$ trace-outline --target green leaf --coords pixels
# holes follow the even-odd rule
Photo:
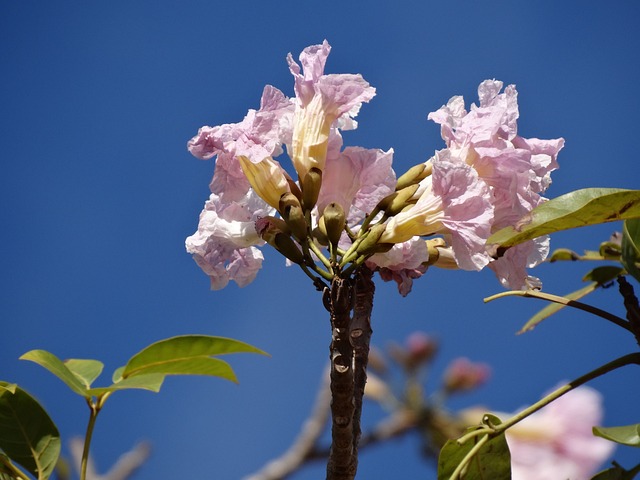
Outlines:
[[[54,469],[60,453],[61,444],[58,430],[46,412],[34,398],[17,386],[14,393],[10,393],[7,388],[0,389],[0,450],[14,462],[22,466],[30,473],[40,480],[48,479]],[[4,388],[10,384],[0,382]]]
[[[640,260],[640,220],[637,219],[625,221],[623,226],[622,247],[622,253],[621,262],[629,274],[633,276],[636,280],[640,282],[640,269],[638,263]]]
[[[165,374],[157,373],[150,373],[146,374],[142,374],[123,379],[113,383],[111,386],[94,388],[87,391],[87,394],[91,396],[99,396],[108,392],[112,392],[120,390],[137,389],[149,390],[155,392],[159,391],[166,376]]]
[[[579,300],[600,287],[607,284],[612,281],[623,272],[623,268],[614,266],[600,266],[590,271],[583,277],[582,281],[591,281],[588,285],[563,297],[569,300]],[[530,318],[517,334],[521,334],[533,329],[544,320],[567,306],[556,303],[551,303]]]
[[[123,379],[122,374],[123,372],[125,367],[123,366],[118,368],[113,372],[112,378],[112,382],[116,383],[117,382],[118,382]]]
[[[257,353],[267,355],[263,351],[243,342],[226,338],[201,335],[185,335],[171,338],[157,342],[144,349],[130,359],[121,375],[124,379],[142,374],[153,373],[189,375],[209,375],[218,376],[235,382],[236,378],[230,366],[224,361],[211,358],[211,356],[234,353]]]
[[[590,188],[574,191],[556,198],[542,204],[520,220],[515,226],[510,226],[496,232],[487,240],[487,244],[505,247],[510,247],[541,236],[564,230],[614,221],[640,218],[640,191],[606,188]]]
[[[468,480],[511,480],[511,462],[509,449],[503,432],[487,441],[479,450],[468,464],[464,478]],[[480,439],[479,436],[460,445],[456,440],[449,440],[441,450],[438,461],[438,480],[449,480],[455,470]],[[501,423],[497,417],[490,415],[491,421],[494,425]]]
[[[73,371],[61,360],[53,354],[44,350],[31,350],[20,357],[20,359],[32,361],[40,365],[58,377],[74,392],[86,398],[87,396],[87,390],[83,383]]]
[[[89,388],[93,382],[100,374],[104,368],[104,364],[98,360],[86,359],[68,359],[63,362],[68,369],[83,383],[86,388]]]
[[[640,424],[633,424],[633,425],[610,427],[593,427],[593,434],[617,443],[635,447],[640,447]]]

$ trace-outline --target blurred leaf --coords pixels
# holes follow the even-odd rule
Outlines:
[[[465,474],[462,478],[469,480],[511,480],[511,457],[504,433],[503,433],[488,440],[478,451],[468,464]],[[465,457],[481,438],[477,437],[460,445],[454,440],[449,440],[441,450],[438,462],[438,480],[448,480]],[[501,423],[497,417],[490,415],[491,421],[494,425]]]
[[[608,188],[590,188],[575,191],[553,199],[538,206],[515,225],[504,228],[493,234],[487,241],[487,245],[496,245],[504,247],[510,247],[541,236],[564,230],[614,221],[640,218],[640,191]]]
[[[86,388],[89,388],[93,382],[100,374],[104,368],[104,364],[98,360],[84,359],[70,359],[63,362],[70,371],[83,383]]]
[[[140,389],[149,390],[155,392],[159,391],[166,376],[166,374],[158,373],[149,373],[147,374],[142,374],[120,380],[107,387],[103,387],[93,388],[87,391],[87,394],[91,396],[99,396],[108,392],[112,392],[120,390],[135,389]]]
[[[257,353],[267,355],[263,351],[243,342],[226,338],[201,335],[185,335],[171,338],[157,342],[144,349],[130,359],[121,374],[125,379],[142,374],[153,373],[189,375],[209,375],[218,376],[235,382],[236,378],[230,366],[222,360],[211,358],[211,356],[233,353]]]
[[[54,469],[61,449],[59,433],[55,425],[46,412],[34,398],[17,386],[14,393],[10,393],[7,389],[0,389],[0,449],[14,462],[22,466],[30,473],[40,480],[48,479]],[[8,383],[0,382],[2,386],[7,387]]]
[[[640,282],[640,269],[638,265],[640,258],[640,219],[636,219],[624,221],[622,241],[622,255],[621,262],[625,267],[628,273],[633,276],[636,280]]]
[[[635,447],[640,447],[640,424],[635,424],[631,425],[614,427],[593,427],[593,431],[594,435],[604,438],[617,443]]]
[[[9,392],[14,394],[17,387],[17,385],[12,383],[12,384],[4,382],[0,382],[0,391],[4,390]]]
[[[87,397],[87,390],[81,381],[71,369],[62,361],[53,354],[44,350],[32,350],[20,356],[20,359],[32,361],[40,365],[61,379],[74,392],[84,397]]]
[[[602,266],[594,269],[589,272],[583,277],[583,281],[590,281],[592,282],[580,289],[564,296],[567,300],[578,300],[584,297],[598,288],[603,286],[614,280],[619,275],[625,270],[623,268],[614,266]],[[556,303],[551,303],[530,318],[517,334],[521,334],[533,329],[544,320],[567,306]]]
[[[633,469],[629,470],[624,469],[619,465],[613,461],[613,467],[598,473],[591,480],[633,480],[640,471],[640,464],[635,466]]]

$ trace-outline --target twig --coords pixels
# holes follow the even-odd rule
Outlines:
[[[632,285],[628,283],[624,276],[618,276],[617,280],[619,285],[619,293],[623,296],[625,309],[626,309],[627,313],[626,317],[630,325],[630,329],[634,335],[639,345],[640,345],[640,308],[637,297],[635,295]]]
[[[278,480],[283,479],[294,472],[307,461],[326,425],[329,415],[329,409],[331,401],[331,393],[329,379],[329,366],[324,371],[322,378],[322,383],[317,395],[311,415],[305,422],[297,438],[282,456],[271,461],[260,470],[243,480]]]
[[[86,476],[87,480],[127,480],[141,467],[150,455],[150,447],[148,443],[144,442],[140,442],[134,446],[131,450],[123,454],[109,471],[103,475],[97,473],[91,456],[87,458]],[[83,449],[83,440],[80,438],[73,438],[70,443],[70,451],[75,464],[78,468],[81,464]]]

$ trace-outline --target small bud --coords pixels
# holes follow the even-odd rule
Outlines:
[[[322,182],[322,171],[316,167],[312,167],[302,180],[302,204],[306,212],[312,210],[316,203],[318,198],[320,189]]]
[[[382,224],[378,224],[369,229],[358,246],[356,252],[362,255],[367,255],[371,253],[377,253],[376,248],[379,240],[387,225]]]
[[[400,190],[396,192],[395,196],[390,202],[388,206],[385,211],[389,216],[393,216],[399,213],[404,208],[410,205],[410,201],[418,189],[420,184],[414,184]]]
[[[344,210],[342,206],[336,202],[332,202],[325,207],[323,214],[324,224],[328,240],[332,245],[337,245],[344,229],[346,224],[346,220]]]
[[[490,374],[490,370],[489,366],[483,363],[474,363],[465,358],[457,358],[448,367],[443,376],[444,388],[448,393],[467,391],[475,389],[484,384],[488,379]]]
[[[266,216],[257,219],[255,223],[255,230],[262,239],[271,244],[277,233],[282,233],[289,234],[290,230],[286,224],[282,219],[270,216]]]
[[[294,263],[299,264],[303,263],[304,259],[304,255],[300,250],[291,237],[283,233],[277,233],[275,236],[273,246],[283,255]]]
[[[410,368],[414,369],[419,366],[431,360],[437,352],[438,348],[438,344],[435,339],[422,332],[414,332],[407,338],[406,343],[408,354],[407,362]]]
[[[288,225],[294,235],[298,240],[303,241],[307,235],[307,223],[302,210],[300,202],[294,194],[290,193],[286,193],[281,196],[279,204],[279,211],[287,225]]]
[[[426,163],[419,164],[412,167],[406,172],[398,178],[396,185],[396,191],[402,190],[402,189],[407,187],[418,183],[422,180],[432,174],[432,169],[431,162],[424,162]]]

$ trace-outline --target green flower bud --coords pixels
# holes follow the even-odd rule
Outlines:
[[[378,240],[379,240],[387,225],[382,224],[378,224],[370,228],[369,230],[362,239],[360,243],[357,247],[357,253],[363,255],[367,255],[371,253],[376,253],[375,250],[378,244]]]
[[[303,213],[301,204],[297,197],[291,193],[286,193],[281,196],[279,204],[279,211],[287,225],[298,240],[303,241],[307,235],[307,223]]]
[[[305,175],[302,181],[302,203],[305,211],[310,211],[316,204],[322,182],[322,171],[316,167],[312,167]]]
[[[294,263],[299,264],[303,263],[304,259],[304,255],[292,239],[291,237],[283,233],[276,233],[274,240],[273,246],[283,255]]]
[[[346,224],[345,212],[342,206],[336,202],[332,202],[325,207],[323,214],[324,224],[327,237],[330,243],[334,245],[337,245]]]
[[[408,205],[416,202],[410,202],[410,201],[418,189],[420,184],[413,184],[398,191],[391,195],[395,195],[390,201],[388,205],[384,210],[389,216],[393,216],[397,214],[404,208]]]
[[[398,178],[396,185],[396,191],[402,190],[402,189],[412,185],[418,183],[425,178],[431,175],[432,171],[432,166],[430,161],[424,163],[416,165],[412,167],[406,172]]]

